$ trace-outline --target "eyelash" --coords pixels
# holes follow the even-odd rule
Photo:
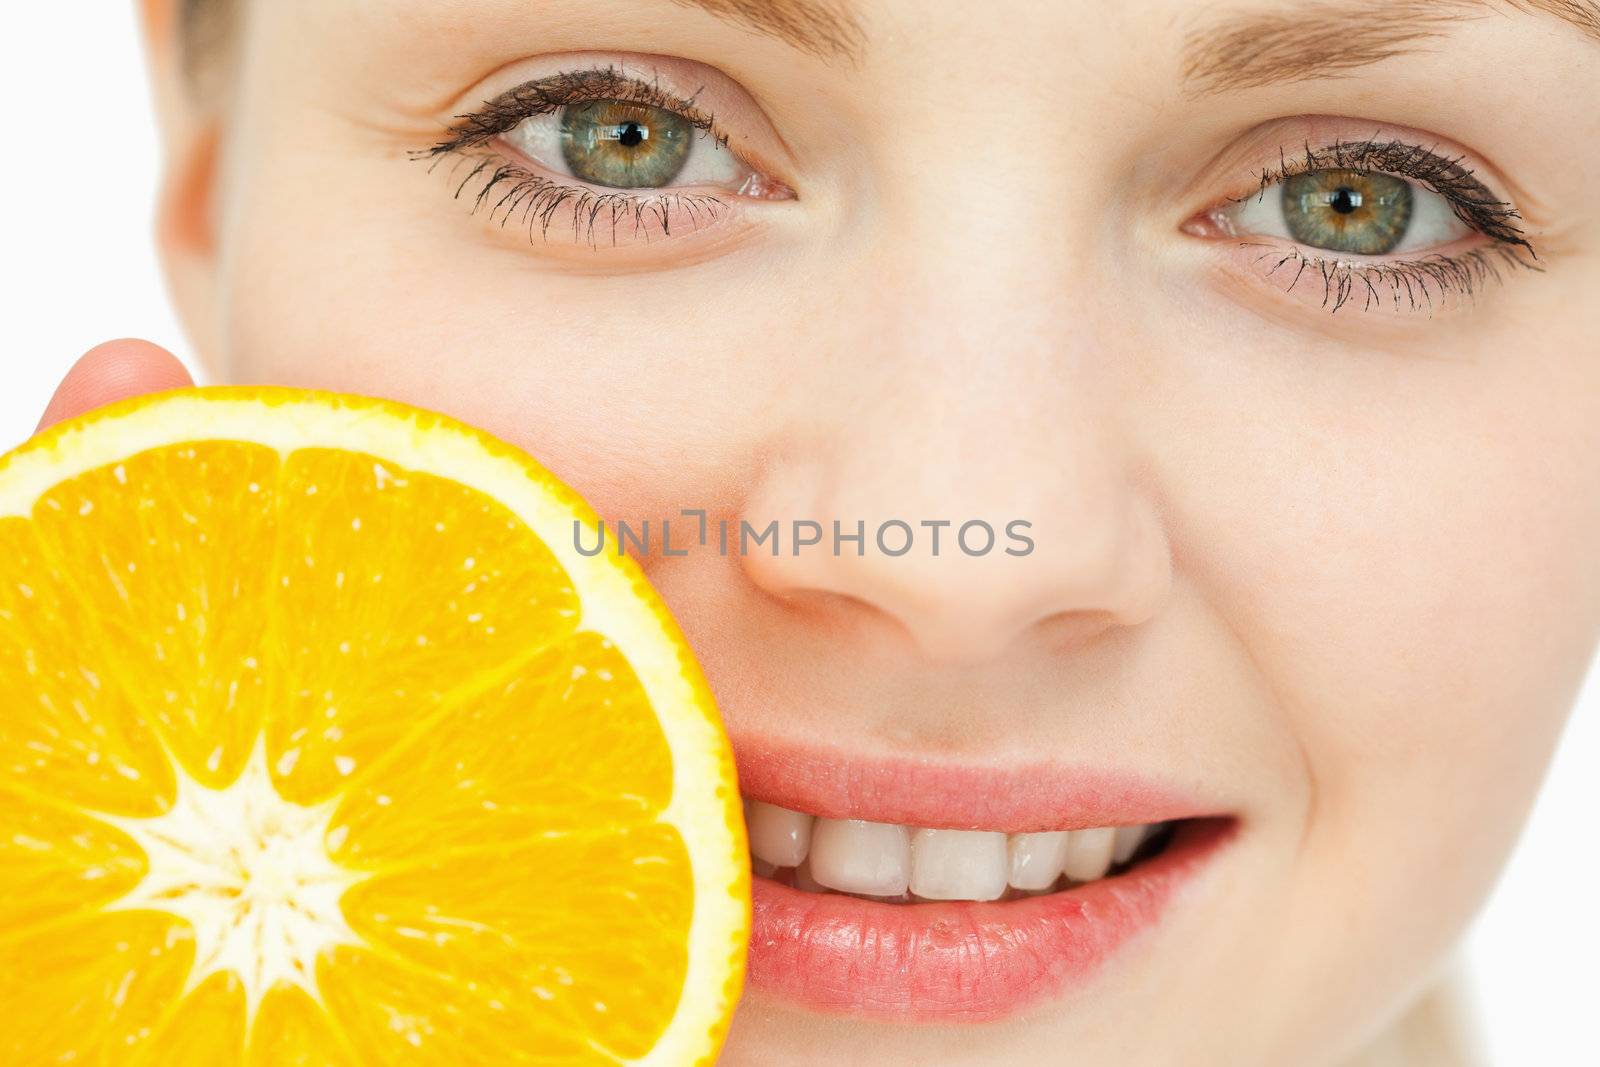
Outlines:
[[[1415,181],[1444,197],[1459,220],[1495,243],[1454,255],[1436,253],[1412,259],[1381,262],[1357,262],[1294,249],[1282,255],[1282,245],[1270,245],[1257,262],[1280,256],[1266,275],[1270,278],[1289,265],[1295,264],[1293,278],[1285,291],[1293,291],[1309,268],[1324,282],[1323,307],[1335,314],[1356,297],[1364,295],[1363,311],[1385,302],[1384,289],[1395,309],[1431,310],[1451,292],[1470,300],[1484,283],[1504,281],[1503,269],[1542,271],[1537,253],[1519,226],[1520,216],[1513,206],[1498,199],[1458,157],[1444,156],[1420,145],[1370,138],[1364,141],[1340,142],[1319,150],[1305,145],[1303,157],[1292,160],[1282,153],[1278,168],[1261,172],[1259,190],[1250,196],[1264,196],[1271,187],[1303,173],[1331,169],[1392,174]]]
[[[604,191],[535,173],[497,153],[476,153],[530,116],[553,113],[568,104],[597,99],[617,99],[669,110],[709,135],[720,150],[729,143],[712,116],[687,99],[609,67],[565,71],[513,88],[486,102],[479,111],[458,117],[445,139],[411,156],[435,166],[447,156],[476,163],[454,189],[458,200],[475,180],[483,180],[472,202],[472,214],[484,210],[504,228],[515,217],[546,241],[558,211],[569,206],[576,238],[594,246],[597,226],[609,219],[614,244],[618,226],[630,216],[637,231],[650,215],[669,236],[675,215],[687,215],[696,226],[727,206],[713,194]],[[1334,314],[1361,296],[1364,311],[1385,302],[1384,290],[1395,309],[1430,310],[1452,292],[1471,299],[1485,282],[1505,280],[1502,268],[1542,271],[1537,253],[1520,228],[1517,209],[1497,198],[1458,157],[1443,156],[1421,145],[1371,138],[1314,149],[1307,145],[1299,160],[1281,154],[1278,168],[1262,171],[1256,196],[1297,175],[1325,169],[1394,174],[1420,183],[1447,199],[1459,220],[1495,243],[1452,256],[1435,254],[1407,260],[1365,263],[1293,249],[1280,257],[1267,272],[1269,279],[1291,264],[1295,270],[1288,289],[1293,291],[1309,268],[1324,281],[1323,306]],[[1281,246],[1272,246],[1259,260],[1281,253]]]
[[[428,148],[411,153],[412,159],[430,162],[430,169],[447,157],[475,164],[457,185],[453,196],[459,200],[474,181],[483,181],[472,200],[472,214],[487,209],[487,216],[504,227],[515,217],[528,227],[530,240],[536,231],[545,241],[559,210],[570,208],[575,237],[594,246],[597,226],[609,220],[614,245],[618,226],[630,217],[636,229],[653,220],[670,236],[674,218],[685,215],[698,227],[703,218],[714,218],[726,205],[717,195],[659,190],[644,194],[596,189],[571,181],[537,174],[492,149],[492,142],[531,116],[554,113],[568,104],[601,99],[639,103],[672,112],[709,136],[718,149],[726,149],[728,138],[716,124],[714,116],[697,108],[692,98],[683,98],[608,66],[562,72],[515,87],[486,102],[477,112],[457,117],[446,138]]]

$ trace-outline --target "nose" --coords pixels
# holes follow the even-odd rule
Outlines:
[[[878,334],[879,369],[855,374],[847,394],[834,397],[829,416],[770,450],[763,475],[745,499],[742,520],[756,533],[775,525],[778,536],[739,555],[753,584],[779,598],[854,625],[900,629],[925,659],[947,663],[971,663],[996,657],[1029,635],[1052,646],[1082,643],[1111,628],[1135,626],[1156,613],[1171,584],[1170,551],[1155,502],[1141,486],[1134,457],[1118,432],[1115,406],[1095,380],[1091,359],[996,355],[993,344],[1000,330],[965,346],[931,326],[943,317],[930,310],[894,344]],[[909,342],[922,349],[913,365],[894,354]]]

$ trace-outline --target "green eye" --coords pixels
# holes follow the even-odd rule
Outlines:
[[[658,188],[669,184],[684,168],[689,156],[695,129],[682,115],[648,105],[614,100],[595,100],[564,106],[560,116],[560,145],[564,160],[575,177],[594,184],[618,188]]]
[[[1412,184],[1387,174],[1333,169],[1307,172],[1282,182],[1282,213],[1290,235],[1300,243],[1325,250],[1362,255],[1382,255],[1394,251],[1406,237],[1415,211]]]

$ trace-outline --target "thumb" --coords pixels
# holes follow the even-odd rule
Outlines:
[[[76,361],[55,391],[36,429],[41,431],[55,423],[117,400],[153,392],[194,385],[193,380],[181,363],[167,350],[150,342],[134,339],[120,339],[101,344],[91,349]]]

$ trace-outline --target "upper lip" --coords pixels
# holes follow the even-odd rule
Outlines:
[[[730,731],[742,794],[748,798],[831,819],[855,819],[930,828],[1033,832],[1152,823],[1226,813],[1168,782],[1124,769],[1054,760],[1035,760],[998,766],[946,758],[893,755],[867,740],[855,751],[836,745],[807,744]]]

